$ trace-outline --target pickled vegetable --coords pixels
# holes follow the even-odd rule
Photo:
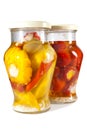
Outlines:
[[[26,92],[28,93],[22,92],[22,93],[16,90],[15,89],[14,94],[16,98],[15,102],[14,103],[15,106],[19,104],[21,105],[28,106],[35,108],[38,108],[36,109],[40,110],[40,107],[35,97],[31,92]]]
[[[14,45],[15,46],[10,47],[6,53],[5,54],[5,63],[8,74],[11,81],[14,82],[22,84],[26,84],[30,82],[32,75],[31,61],[30,61],[29,57],[25,51],[20,49],[20,48]]]
[[[36,32],[31,32],[33,33],[27,33],[24,37],[24,39],[22,43],[15,42],[9,47],[4,56],[4,59],[6,67],[11,84],[13,91],[15,99],[14,102],[14,107],[19,107],[21,106],[28,107],[35,110],[35,111],[39,111],[43,109],[45,108],[43,107],[48,107],[49,103],[48,94],[49,96],[49,90],[53,74],[56,62],[56,54],[53,48],[47,43],[42,44],[40,38]]]
[[[55,41],[52,45],[52,46],[55,50],[57,54],[57,60],[56,67],[55,69],[53,78],[50,92],[50,96],[51,98],[55,98],[55,99],[59,97],[70,97],[74,95],[75,96],[76,94],[75,87],[78,77],[79,73],[82,60],[83,55],[80,49],[76,45],[76,41],[72,41],[72,45],[71,42],[69,45],[69,41]]]

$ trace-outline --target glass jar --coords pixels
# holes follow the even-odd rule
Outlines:
[[[57,25],[53,26],[50,32],[48,34],[48,40],[53,48],[55,49],[57,56],[57,60],[55,69],[54,74],[50,91],[50,98],[53,103],[65,103],[72,102],[76,101],[77,97],[76,90],[76,85],[78,78],[81,66],[83,55],[83,54],[81,50],[77,45],[76,40],[76,35],[77,27],[74,25],[60,25],[56,26]]]
[[[4,55],[4,61],[8,75],[12,88],[14,96],[13,109],[16,111],[26,113],[37,113],[46,111],[50,108],[49,93],[50,86],[54,70],[56,62],[56,54],[54,50],[47,41],[46,34],[47,30],[51,27],[47,22],[35,21],[31,21],[29,22],[24,22],[15,24],[10,28],[11,34],[11,44],[9,48],[6,51]]]

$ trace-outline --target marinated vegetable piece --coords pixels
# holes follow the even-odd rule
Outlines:
[[[52,45],[52,46],[55,50],[56,52],[60,52],[66,49],[67,45],[67,43],[62,41],[54,41]]]
[[[43,60],[43,63],[48,63],[54,60],[54,57],[56,60],[55,55],[56,55],[54,51],[51,46],[46,43],[44,43],[41,49],[42,50],[37,51],[37,52],[32,54],[31,56],[30,54],[31,64],[32,62],[33,73],[35,73],[40,66],[40,65]]]
[[[5,54],[4,59],[5,59],[5,63],[8,74],[11,81],[14,82],[21,84],[26,84],[30,82],[32,74],[31,62],[29,58],[29,57],[25,51],[20,49],[20,48],[16,46],[13,46],[9,48]]]
[[[38,39],[36,40],[41,40],[41,39],[37,32],[33,32],[33,38]]]
[[[51,80],[53,75],[54,69],[56,63],[55,59],[52,63],[51,61],[51,67],[47,70],[49,71],[45,71],[47,72],[42,76],[44,77],[41,77],[39,81],[36,85],[36,87],[32,89],[32,91],[37,99],[43,98],[43,97],[47,96],[49,91]],[[47,62],[47,64],[48,64],[48,63]],[[50,75],[50,76],[49,77],[49,75]]]
[[[26,34],[24,37],[24,41],[29,41],[33,39],[38,40],[40,40],[40,36],[36,33],[38,32],[32,32],[30,33],[31,32],[27,33]]]
[[[68,48],[69,48],[68,42],[66,41],[54,41],[54,44],[53,42],[52,46],[55,50],[58,56],[57,65],[61,67],[64,67],[70,64],[71,62],[71,56]]]
[[[16,106],[17,105],[22,105],[32,107],[37,109],[40,110],[40,107],[34,95],[30,92],[25,92],[27,93],[23,92],[20,92],[16,90],[14,92],[15,97],[15,101],[14,105]]]
[[[74,67],[70,65],[69,66],[62,68],[60,68],[60,73],[58,75],[59,78],[62,79],[63,79],[68,82],[69,81],[73,79],[78,73],[78,69],[77,71],[76,67]]]
[[[25,86],[27,85],[17,83],[10,81],[11,83],[11,85],[13,89],[18,91],[21,92],[25,91]]]
[[[56,54],[54,50],[49,44],[45,43],[43,46],[45,51],[44,52],[45,58],[43,60],[44,63],[48,63],[54,60],[55,58],[56,60]]]
[[[71,58],[69,52],[65,51],[61,51],[63,52],[58,52],[58,58],[57,65],[61,67],[63,67],[69,65],[71,61]]]
[[[42,47],[42,42],[40,41],[35,40],[31,40],[31,41],[24,42],[23,50],[24,50],[28,53],[30,54],[35,53],[35,52],[40,50]]]
[[[56,86],[51,88],[53,89],[51,90],[56,91],[56,93],[58,93],[62,91],[65,86],[65,81],[57,78],[58,79],[53,79],[53,83],[52,81],[53,86]]]
[[[37,33],[38,32],[32,32],[30,33],[31,32],[25,34],[27,35],[24,36],[24,40],[23,45],[24,43],[23,48],[24,50],[30,54],[34,53],[40,49],[42,48],[42,41],[41,43],[40,38]]]
[[[35,68],[32,70],[36,72],[35,75],[30,83],[27,85],[26,90],[28,91],[38,83],[38,82],[45,73],[49,70],[52,65],[52,63],[54,59],[55,58],[56,58],[54,51],[51,47],[50,45],[44,44],[42,47],[42,52],[41,50],[31,55],[30,57],[32,65],[32,68]],[[41,58],[42,55],[43,58]],[[43,59],[43,63],[42,61]]]
[[[52,46],[55,50],[57,55],[57,61],[55,69],[53,78],[51,87],[50,96],[53,97],[69,97],[74,95],[75,97],[76,91],[72,91],[76,84],[78,77],[81,64],[83,55],[80,49],[76,46],[76,42],[74,40],[70,46],[68,40],[67,42],[65,41],[60,41],[62,42],[58,41],[57,43],[57,41],[53,43]]]
[[[70,80],[75,74],[75,70],[69,70],[67,73],[67,79]]]
[[[35,86],[37,83],[42,77],[49,69],[52,63],[52,62],[48,63],[41,63],[41,64],[35,76],[31,82],[26,86],[26,91],[28,91],[34,87],[35,87]]]

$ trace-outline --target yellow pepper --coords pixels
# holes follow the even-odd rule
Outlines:
[[[30,82],[32,74],[31,62],[28,55],[27,54],[24,50],[20,50],[22,49],[16,46],[11,46],[6,52],[4,58],[5,63],[8,74],[11,81],[14,82],[22,84],[26,84]]]

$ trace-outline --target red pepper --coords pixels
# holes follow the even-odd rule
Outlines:
[[[64,41],[55,41],[52,45],[52,46],[55,50],[56,52],[60,52],[64,50],[66,47],[66,45]]]
[[[59,67],[64,67],[70,64],[71,62],[71,60],[70,53],[66,51],[62,51],[57,53],[58,57],[57,64]]]
[[[32,40],[34,38],[37,39],[35,40],[40,40],[40,36],[36,33],[38,32],[33,32],[29,33],[30,32],[26,33],[25,37],[24,35],[25,40],[27,36],[28,37],[29,37],[29,39],[27,38],[27,40],[28,40]],[[30,39],[31,35],[32,35],[33,38],[32,39]]]
[[[19,92],[23,92],[25,87],[25,85],[16,83],[11,81],[10,81],[12,88],[19,91]]]
[[[65,86],[66,82],[65,84],[65,81],[58,78],[54,78],[56,79],[53,79],[52,83],[53,87],[52,85],[51,90],[52,90],[58,93],[62,91]]]
[[[38,40],[40,40],[40,36],[36,33],[38,32],[33,32],[33,37],[37,39]]]
[[[26,91],[28,91],[34,87],[41,78],[48,70],[50,67],[52,63],[53,62],[48,63],[44,63],[42,62],[35,76],[32,80],[26,87]]]

